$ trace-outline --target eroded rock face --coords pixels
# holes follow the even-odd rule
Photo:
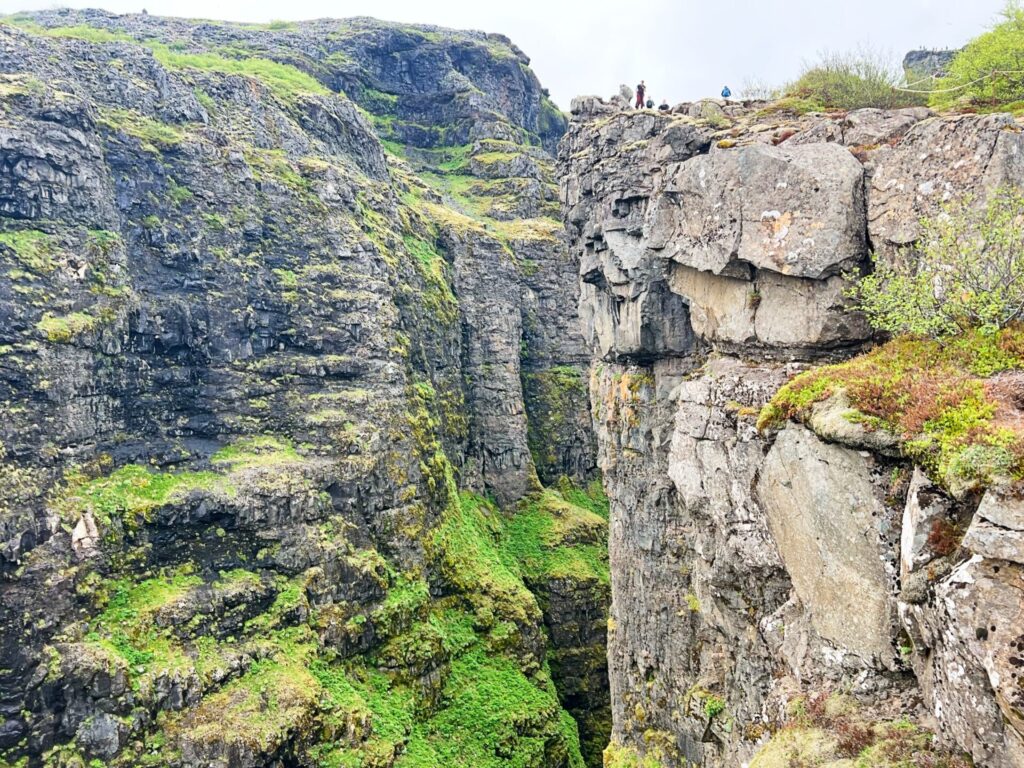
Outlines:
[[[942,205],[956,198],[971,197],[981,205],[987,195],[1004,184],[1020,184],[1024,179],[1024,138],[1019,125],[1008,115],[997,115],[944,117],[924,121],[914,126],[896,146],[876,158],[876,168],[868,197],[869,235],[874,246],[882,255],[891,256],[900,248],[914,242],[920,234],[920,218],[939,214]]]
[[[0,764],[263,768],[374,761],[390,766],[408,749],[428,764],[450,763],[453,752],[478,750],[532,768],[578,765],[582,753],[556,685],[581,722],[592,766],[610,729],[603,641],[609,590],[598,535],[562,542],[561,556],[585,546],[592,573],[531,570],[529,587],[506,535],[521,499],[548,484],[581,495],[596,463],[585,370],[589,356],[575,318],[576,270],[561,241],[551,155],[566,122],[544,94],[522,53],[501,36],[355,20],[248,27],[89,11],[53,11],[0,26],[0,661]],[[510,695],[518,702],[482,729],[469,694],[489,702]],[[442,726],[441,719],[466,706],[476,714]],[[576,658],[588,662],[578,677],[567,670]],[[565,661],[547,673],[548,650]]]
[[[1017,502],[989,493],[975,515],[976,499],[952,499],[901,457],[898,439],[851,416],[845,392],[836,392],[812,408],[806,422],[761,435],[753,425],[760,408],[789,377],[809,364],[853,353],[871,338],[870,327],[845,301],[846,271],[868,264],[868,242],[887,256],[918,237],[918,217],[960,192],[983,195],[1005,180],[1018,179],[1019,128],[1009,116],[941,117],[924,110],[859,110],[841,118],[752,115],[745,105],[718,106],[710,119],[692,105],[680,105],[667,114],[625,113],[590,97],[578,103],[560,154],[563,219],[581,274],[581,313],[595,361],[591,388],[601,465],[611,503],[612,616],[609,643],[613,722],[612,760],[639,753],[666,765],[740,765],[751,758],[768,725],[783,722],[793,696],[844,689],[880,720],[907,714],[937,723],[942,744],[972,753],[977,765],[1016,766],[1020,761],[1017,676],[1020,529]]]
[[[665,185],[648,213],[644,231],[646,247],[662,251],[662,257],[699,270],[720,274],[736,273],[752,267],[786,275],[816,279],[853,267],[863,258],[865,229],[862,167],[847,149],[833,144],[813,144],[789,148],[756,145],[712,152],[667,168]]]

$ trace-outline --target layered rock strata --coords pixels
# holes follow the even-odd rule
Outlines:
[[[975,514],[976,500],[951,498],[901,457],[896,436],[866,430],[850,420],[841,395],[816,406],[807,422],[757,431],[758,412],[792,375],[820,362],[847,357],[871,343],[871,329],[843,298],[854,274],[869,267],[869,251],[893,259],[918,237],[920,217],[935,214],[953,197],[972,195],[979,201],[1003,183],[1023,183],[1021,127],[1008,115],[940,117],[923,110],[863,110],[843,115],[793,115],[764,104],[684,103],[667,114],[625,111],[591,96],[577,100],[560,155],[563,215],[573,252],[580,264],[581,313],[594,356],[591,391],[601,467],[611,504],[612,602],[609,653],[614,728],[610,764],[632,765],[637,755],[664,766],[745,764],[789,716],[798,697],[849,692],[879,721],[905,714],[934,725],[944,745],[970,753],[978,766],[1020,766],[1019,673],[1014,669],[1021,622],[1020,540],[1014,502],[988,494]],[[929,526],[936,515],[971,528],[960,549],[938,570]]]

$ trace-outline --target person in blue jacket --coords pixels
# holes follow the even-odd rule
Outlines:
[[[732,94],[730,89],[728,86],[724,86],[721,95],[723,99],[729,99]]]

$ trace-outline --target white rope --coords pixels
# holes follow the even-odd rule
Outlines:
[[[1016,71],[994,71],[969,82],[958,86],[944,89],[920,90],[913,90],[909,88],[894,87],[894,90],[910,93],[932,94],[937,93],[947,93],[959,91],[997,75],[1017,75],[1024,74],[1024,70]],[[919,84],[915,82],[913,85]]]

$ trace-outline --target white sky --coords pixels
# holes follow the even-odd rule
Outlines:
[[[796,77],[803,62],[815,60],[822,51],[847,51],[866,45],[899,61],[907,50],[920,47],[958,47],[994,22],[1006,0],[631,0],[274,0],[0,0],[0,13],[67,6],[102,7],[115,13],[138,12],[143,6],[152,14],[258,22],[366,15],[395,21],[427,23],[506,34],[532,58],[533,69],[563,109],[576,94],[611,95],[622,81],[632,85],[645,78],[652,98],[673,103],[717,94],[726,83],[737,93],[748,80],[778,85]]]

